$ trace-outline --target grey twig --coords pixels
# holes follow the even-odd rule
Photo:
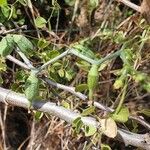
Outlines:
[[[140,6],[137,5],[133,3],[128,0],[116,0],[118,1],[133,9],[134,10],[138,11],[136,12],[141,12]]]
[[[25,64],[17,59],[10,55],[6,56],[7,59],[11,61],[25,69],[30,70],[30,67]]]
[[[76,92],[74,87],[66,86],[53,81],[45,77],[42,77],[42,81],[43,80],[47,83],[58,88],[69,92],[83,100],[86,100],[87,98],[88,97],[83,94],[79,92]]]
[[[15,29],[6,30],[5,28],[2,30],[0,30],[0,34],[3,35],[9,34],[17,31],[21,29],[27,29],[27,27],[28,26],[24,25],[23,26],[15,28]]]
[[[22,53],[17,47],[16,51],[24,61],[27,66],[32,70],[32,69],[36,69],[35,68],[31,63],[30,60],[26,57],[24,53]]]
[[[42,81],[43,80],[47,83],[58,88],[66,91],[71,93],[81,99],[85,101],[86,99],[87,101],[87,96],[79,92],[76,92],[74,87],[66,86],[55,82],[50,80],[51,79],[45,78],[47,77],[42,77]],[[146,128],[150,130],[150,126],[149,123],[148,123],[143,119],[139,118],[141,117],[134,116],[130,115],[132,116],[128,116],[130,117],[128,118],[136,121],[142,125]],[[114,112],[115,110],[106,106],[104,106],[104,105],[100,103],[95,101],[94,104],[94,106],[104,111],[109,112]]]

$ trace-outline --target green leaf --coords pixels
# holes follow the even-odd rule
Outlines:
[[[1,40],[0,45],[0,55],[4,57],[5,57],[10,54],[13,50],[14,46],[14,43],[12,35],[9,34]]]
[[[84,70],[85,71],[89,71],[91,65],[87,62],[83,60],[80,60],[76,62],[76,64],[79,68]]]
[[[68,109],[70,109],[70,104],[66,101],[63,100],[61,103],[62,106]]]
[[[49,44],[49,42],[42,38],[40,39],[39,40],[37,45],[39,46],[37,47],[42,49],[48,46]]]
[[[77,117],[74,121],[73,119],[72,125],[74,128],[77,124],[81,119],[81,117]]]
[[[56,50],[51,50],[51,51],[47,53],[48,59],[52,59],[61,54]]]
[[[34,99],[35,101],[39,93],[39,80],[34,73],[33,75],[31,71],[31,73],[27,80],[25,84],[25,94],[27,99],[28,99],[31,103]]]
[[[7,0],[0,0],[0,7],[7,5]]]
[[[75,119],[72,124],[75,129],[76,133],[80,133],[80,131],[83,125],[83,123],[81,119],[81,117],[79,117]]]
[[[80,84],[76,86],[75,89],[76,92],[81,92],[88,89],[88,85],[86,84]]]
[[[110,146],[105,144],[101,144],[101,150],[112,150]]]
[[[84,112],[81,113],[82,116],[86,116],[92,114],[94,111],[95,113],[95,106],[91,106],[86,109],[82,111]]]
[[[65,0],[65,3],[70,6],[73,6],[74,5],[76,0]]]
[[[60,77],[64,77],[65,76],[65,72],[62,68],[58,70],[58,73]]]
[[[75,74],[72,69],[68,69],[70,70],[65,70],[65,76],[68,81],[72,80]]]
[[[129,111],[127,107],[123,106],[120,111],[116,114],[115,111],[112,115],[112,117],[115,121],[119,122],[124,123],[128,121],[129,113]]]
[[[34,114],[35,120],[40,121],[43,116],[44,113],[42,112],[36,111]]]
[[[35,23],[36,27],[41,28],[47,27],[46,26],[47,21],[42,17],[40,16],[35,19]]]
[[[91,8],[92,9],[96,8],[99,4],[99,0],[89,0],[89,4]]]
[[[21,35],[14,34],[13,36],[14,40],[15,44],[16,43],[20,50],[21,51],[25,54],[27,54],[32,51],[30,50],[33,50],[33,45],[32,44],[25,36]]]
[[[95,134],[97,130],[97,128],[95,126],[91,125],[87,126],[85,126],[85,131],[84,129],[85,136],[91,136]]]
[[[124,85],[124,79],[118,78],[117,80],[116,78],[114,85],[113,84],[114,88],[115,89],[119,89],[123,87]]]
[[[7,5],[2,7],[1,8],[2,13],[7,19],[9,17],[11,10],[11,8]]]

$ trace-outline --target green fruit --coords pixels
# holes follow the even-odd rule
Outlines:
[[[93,97],[93,93],[95,89],[98,84],[98,80],[99,74],[98,69],[98,65],[93,64],[88,74],[87,84],[89,89],[89,99],[91,100]]]

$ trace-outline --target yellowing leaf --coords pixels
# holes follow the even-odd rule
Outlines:
[[[68,108],[66,109],[70,109],[70,104],[66,101],[63,100],[61,103],[63,107]]]
[[[86,84],[80,84],[76,86],[75,89],[76,92],[81,92],[88,89],[88,85]]]
[[[113,119],[118,122],[124,123],[128,121],[129,113],[129,111],[127,107],[122,107],[120,111],[118,112],[120,113],[115,114],[117,113],[113,113],[112,116]]]
[[[110,146],[105,144],[101,144],[101,150],[111,150]]]
[[[90,125],[89,126],[85,126],[85,131],[84,129],[85,136],[91,136],[95,134],[97,130],[98,129],[94,126]]]
[[[85,116],[89,115],[95,111],[95,107],[93,106],[89,107],[87,109],[83,110],[84,111],[80,114],[83,116]]]
[[[109,137],[112,138],[114,138],[117,134],[117,126],[115,122],[112,118],[109,118],[105,119],[101,119],[100,121],[101,125],[101,129],[103,133],[104,134]]]
[[[47,21],[42,17],[38,16],[40,17],[38,17],[35,19],[35,23],[36,27],[41,28],[46,27],[46,25]]]

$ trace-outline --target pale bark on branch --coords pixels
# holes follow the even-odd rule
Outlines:
[[[95,120],[97,119],[90,117],[83,117],[78,113],[75,112],[71,110],[69,110],[61,106],[58,106],[54,103],[43,101],[34,101],[31,106],[30,108],[34,110],[37,110],[43,112],[48,113],[52,115],[56,116],[63,120],[64,120],[69,123],[73,123],[71,122],[78,117],[81,117],[84,124],[87,125],[92,125],[98,128],[100,125],[100,123]],[[142,148],[148,150],[150,149],[150,137],[148,133],[144,134],[138,134],[134,133],[118,128],[118,133],[116,138],[124,142],[126,146],[127,145],[130,145]],[[29,102],[23,94],[17,93],[10,90],[5,89],[0,87],[0,102],[7,104],[13,105],[29,109]]]

